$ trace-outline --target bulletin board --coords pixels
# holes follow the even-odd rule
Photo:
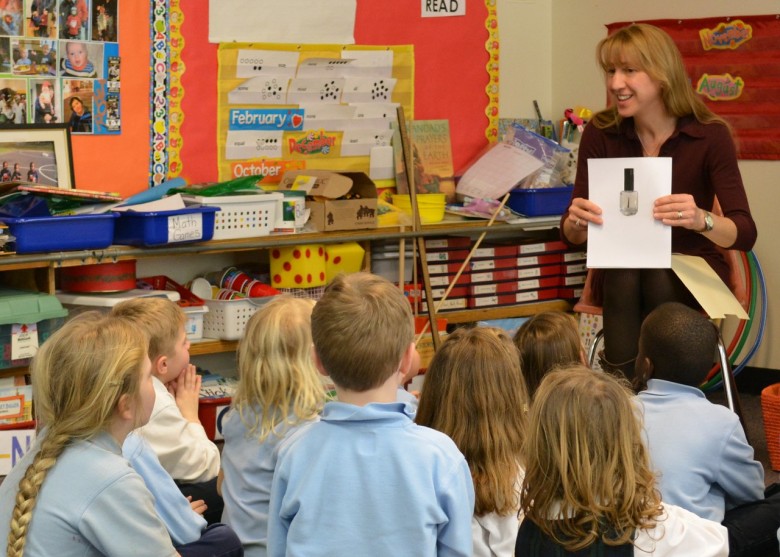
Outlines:
[[[487,143],[486,132],[497,115],[498,45],[495,0],[469,1],[466,16],[420,19],[420,2],[411,0],[391,3],[358,0],[355,36],[356,43],[367,45],[413,45],[415,53],[415,119],[450,119],[455,169],[459,169]],[[119,4],[122,33],[120,52],[122,63],[122,134],[115,136],[80,136],[73,139],[73,155],[77,187],[115,191],[126,196],[150,187],[151,110],[149,105],[152,77],[149,60],[152,40],[150,10],[167,3],[152,0],[148,2],[124,1]],[[205,0],[181,1],[175,23],[180,27],[173,47],[180,52],[171,62],[177,69],[177,134],[167,139],[177,150],[175,173],[191,183],[217,180],[217,45],[208,42],[208,13]],[[488,96],[487,88],[492,88],[492,96]]]
[[[492,118],[497,118],[498,60],[497,20],[495,16],[495,0],[469,1],[466,16],[438,18],[420,18],[420,2],[410,1],[388,3],[369,0],[358,0],[356,19],[355,40],[357,45],[413,45],[415,57],[414,119],[450,119],[454,164],[456,170],[463,166],[485,146]],[[217,52],[217,45],[208,43],[208,12],[197,2],[181,2],[182,16],[181,28],[183,45],[181,61],[185,68],[181,78],[183,120],[181,124],[181,176],[191,182],[217,180]],[[487,94],[489,86],[493,91],[492,98]],[[489,65],[493,65],[493,74],[489,73]]]

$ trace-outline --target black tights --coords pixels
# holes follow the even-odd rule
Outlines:
[[[620,368],[629,381],[633,381],[635,359],[637,355],[640,329],[643,319],[655,308],[665,302],[675,301],[699,309],[699,304],[671,269],[605,269],[603,289],[603,311],[604,355],[606,360]]]

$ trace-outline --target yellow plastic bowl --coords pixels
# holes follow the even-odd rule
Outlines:
[[[417,194],[416,199],[421,222],[422,224],[439,222],[443,220],[446,203],[446,198],[445,194]],[[393,195],[393,204],[408,214],[412,214],[411,207],[410,196],[406,194]]]

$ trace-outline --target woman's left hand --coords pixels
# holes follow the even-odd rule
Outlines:
[[[688,194],[672,194],[658,198],[654,203],[653,212],[653,217],[667,225],[687,228],[696,231],[703,230],[705,226],[704,219],[704,212],[698,208],[692,195]]]

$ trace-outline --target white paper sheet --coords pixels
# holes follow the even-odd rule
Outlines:
[[[252,78],[247,79],[228,93],[228,104],[258,104],[269,105],[286,104],[287,93],[290,80],[285,76],[260,75]]]
[[[390,146],[391,139],[393,134],[392,129],[381,129],[367,130],[355,129],[345,130],[342,139],[341,156],[369,156],[372,148],[376,146]]]
[[[283,131],[240,130],[232,130],[227,132],[225,159],[234,160],[264,158],[281,158],[282,154]]]
[[[140,204],[125,206],[118,206],[114,208],[114,211],[121,212],[125,211],[146,212],[157,212],[183,209],[186,206],[180,193],[175,194],[161,199]]]
[[[296,77],[301,78],[321,78],[346,77],[349,73],[346,68],[353,62],[349,59],[335,58],[308,58],[300,63],[296,73]]]
[[[226,42],[254,42],[304,44],[354,44],[354,31],[357,0],[283,0],[209,0],[209,41],[213,43]]]
[[[287,94],[287,104],[320,103],[340,103],[342,94],[344,87],[344,78],[295,78],[290,82]]]
[[[588,235],[587,266],[594,268],[671,268],[671,227],[653,219],[653,203],[657,198],[671,193],[671,158],[638,157],[631,158],[588,159],[589,187],[589,198],[602,209],[603,225],[589,224]],[[638,213],[629,216],[621,213],[620,202],[624,184],[624,172],[626,168],[634,168],[634,189],[638,196]]]
[[[295,77],[299,58],[299,52],[275,50],[261,50],[239,49],[237,54],[236,65],[236,78],[248,78],[262,75],[282,78],[286,80]]]
[[[374,102],[387,103],[391,101],[393,91],[396,85],[397,80],[394,78],[360,77],[347,77],[344,83],[344,90],[342,96],[342,101],[348,103],[361,103]]]
[[[520,181],[527,176],[538,170],[543,166],[543,162],[515,146],[499,142],[482,155],[477,161],[470,166],[459,181],[456,189],[456,193],[480,199],[497,199],[505,194]]]

